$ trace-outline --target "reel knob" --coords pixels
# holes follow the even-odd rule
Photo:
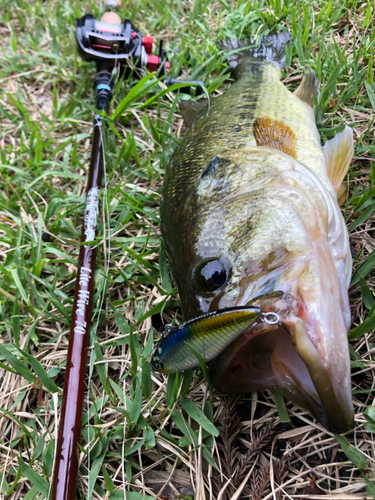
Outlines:
[[[143,36],[142,38],[142,42],[144,47],[147,54],[152,54],[153,41],[153,37],[149,36]]]

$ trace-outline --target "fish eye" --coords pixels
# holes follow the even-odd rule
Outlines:
[[[160,371],[164,370],[164,365],[159,359],[155,359],[155,356],[154,359],[152,361],[152,366],[156,371]]]
[[[197,270],[199,282],[206,290],[210,291],[214,291],[219,289],[226,283],[227,279],[227,271],[223,263],[219,260],[214,260],[207,262],[201,267]]]

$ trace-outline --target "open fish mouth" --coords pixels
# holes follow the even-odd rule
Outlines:
[[[329,431],[339,433],[349,430],[353,424],[354,415],[351,397],[349,368],[346,337],[333,335],[327,339],[327,331],[322,329],[318,319],[312,315],[308,305],[287,293],[277,291],[252,300],[250,304],[214,311],[190,320],[176,328],[169,329],[156,345],[151,361],[151,368],[158,372],[173,373],[195,367],[201,361],[209,362],[211,380],[218,390],[225,393],[244,393],[275,386],[288,399],[309,411]],[[342,326],[342,321],[337,321],[338,327]]]
[[[210,365],[210,374],[213,384],[222,393],[244,393],[276,386],[283,396],[297,405],[307,410],[326,428],[331,432],[342,433],[352,428],[354,416],[351,395],[344,385],[337,384],[334,360],[327,369],[307,333],[306,323],[299,317],[304,306],[289,294],[276,294],[253,302],[252,305],[261,305],[262,311],[276,311],[282,321],[274,325],[264,322],[248,329],[230,344]]]

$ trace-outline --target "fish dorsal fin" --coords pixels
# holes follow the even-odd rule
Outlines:
[[[313,108],[314,101],[315,91],[320,98],[320,83],[318,78],[312,69],[311,71],[305,74],[299,86],[294,93],[299,99],[306,103]]]
[[[284,123],[268,117],[255,118],[253,125],[253,131],[257,146],[265,146],[270,148],[277,149],[295,158],[297,157],[297,142],[296,135],[290,127]]]
[[[196,121],[198,113],[204,108],[207,107],[208,101],[207,99],[202,99],[198,101],[183,100],[179,100],[179,108],[182,115],[184,121],[187,126],[190,126]]]
[[[347,172],[354,153],[353,138],[353,132],[350,127],[346,126],[343,132],[337,134],[334,138],[330,140],[324,145],[323,150],[327,168],[328,175],[336,192],[338,192]]]

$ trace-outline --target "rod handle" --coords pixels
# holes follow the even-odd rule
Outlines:
[[[120,17],[117,13],[112,11],[109,11],[104,13],[100,21],[108,24],[119,25],[123,22],[122,21]]]

